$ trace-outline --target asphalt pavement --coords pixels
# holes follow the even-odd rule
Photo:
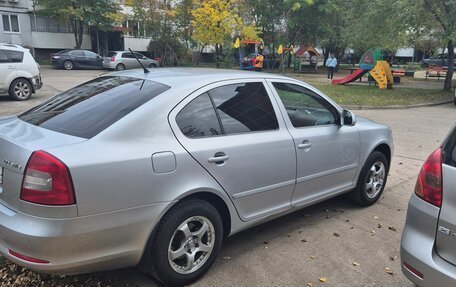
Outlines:
[[[366,208],[357,207],[343,196],[303,209],[232,236],[225,241],[220,255],[213,266],[206,275],[193,286],[382,286],[413,286],[400,272],[399,244],[406,213],[408,199],[413,191],[419,170],[429,154],[438,147],[446,134],[456,121],[456,107],[452,104],[438,106],[414,108],[400,110],[363,110],[355,111],[356,115],[366,117],[392,127],[395,149],[386,190],[381,199],[373,206]],[[44,87],[29,102],[16,102],[0,97],[0,115],[14,114],[24,110],[63,90],[95,77],[103,71],[65,71],[42,68]],[[150,280],[132,268],[96,274],[100,278],[114,278],[113,286],[154,286]]]

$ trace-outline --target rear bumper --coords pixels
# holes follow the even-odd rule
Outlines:
[[[112,61],[108,62],[103,62],[103,68],[106,69],[112,70],[116,68],[116,62],[111,62]]]
[[[133,266],[138,264],[150,234],[162,213],[166,209],[167,203],[160,203],[119,211],[89,216],[66,219],[53,219],[36,217],[13,211],[0,204],[0,254],[21,266],[44,273],[63,274],[77,274]],[[16,252],[29,257],[45,260],[50,263],[44,264],[28,262],[11,255],[8,250]]]
[[[401,259],[402,271],[408,279],[420,287],[451,286],[456,286],[456,266],[442,259],[436,252],[434,246],[435,242],[439,208],[433,206],[421,200],[413,193],[408,206],[406,222],[402,236],[401,245]],[[420,278],[404,266],[404,262],[423,274],[423,278]]]
[[[43,84],[42,80],[41,75],[40,75],[33,77],[31,80],[31,81],[33,85],[34,91],[42,88]]]

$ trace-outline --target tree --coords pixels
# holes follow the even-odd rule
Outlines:
[[[215,56],[217,64],[219,60],[218,56],[222,52],[221,50],[224,43],[229,43],[231,42],[234,31],[238,31],[242,26],[242,22],[237,12],[235,0],[194,0],[194,6],[197,7],[191,11],[193,18],[192,22],[193,32],[192,38],[201,45],[201,54],[205,46],[210,45],[214,45],[216,50]]]
[[[454,42],[456,38],[456,0],[436,1],[427,0],[423,0],[424,8],[426,10],[429,12],[435,21],[437,34],[441,39],[447,42],[448,58],[448,71],[446,75],[444,86],[443,90],[449,91],[451,88],[451,83],[454,71]]]
[[[173,1],[167,0],[130,0],[130,4],[133,9],[133,20],[137,21],[143,25],[146,31],[146,34],[151,36],[151,40],[148,49],[156,57],[160,57],[162,65],[172,64],[177,66],[180,56],[184,51],[181,39],[182,31],[182,27],[178,25],[178,11]]]
[[[83,38],[84,28],[90,25],[96,26],[100,29],[105,29],[109,28],[120,8],[119,6],[112,1],[108,0],[37,0],[35,2],[43,8],[40,12],[46,15],[57,17],[61,22],[70,22],[72,26],[75,40],[75,48],[80,50]]]

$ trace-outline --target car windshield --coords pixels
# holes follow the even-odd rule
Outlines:
[[[169,89],[171,87],[155,82],[136,78],[117,76],[107,76],[97,78],[86,83],[82,84],[60,94],[24,113],[19,116],[21,120],[37,126],[58,132],[74,136],[86,138],[91,138],[96,135],[134,110],[158,95]]]

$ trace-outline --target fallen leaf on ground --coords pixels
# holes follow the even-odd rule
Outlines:
[[[229,256],[224,256],[223,259],[226,260],[231,260],[231,257]]]
[[[379,219],[379,217],[378,216],[374,216],[374,219]]]
[[[396,232],[397,230],[395,227],[389,226],[388,229],[393,231]]]
[[[393,271],[388,267],[385,267],[385,272],[391,275],[393,275]]]
[[[359,266],[361,265],[357,262],[353,262],[353,264],[352,262],[353,266]]]
[[[308,283],[307,282],[306,287],[312,287],[314,285],[312,283]]]
[[[302,239],[301,242],[307,242],[307,240],[306,239]]]
[[[337,237],[340,237],[340,234],[336,232],[335,233],[334,231],[333,236]]]
[[[318,279],[320,280],[319,281],[324,283],[327,282],[327,278],[326,277],[322,277]]]
[[[379,223],[377,227],[380,228],[382,228],[383,225]]]
[[[376,232],[373,230],[371,230],[371,236],[374,236]]]
[[[316,256],[310,256],[311,259],[316,259]]]

